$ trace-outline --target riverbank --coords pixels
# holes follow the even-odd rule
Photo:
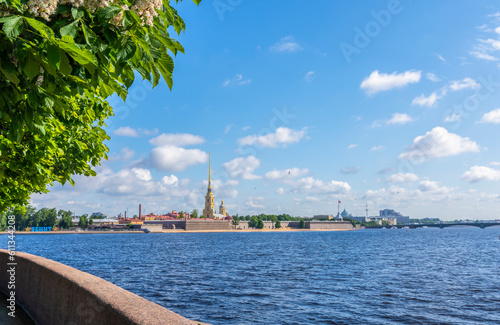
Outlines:
[[[153,231],[150,233],[214,233],[237,232],[295,232],[310,231],[314,232],[323,231],[352,231],[345,229],[303,229],[283,228],[278,229],[250,229],[228,230],[171,230]],[[14,235],[45,235],[68,234],[147,234],[142,231],[60,231],[40,232],[36,232],[16,231]],[[9,234],[8,232],[0,232],[0,235]]]

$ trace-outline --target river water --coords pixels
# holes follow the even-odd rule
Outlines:
[[[213,324],[500,324],[500,227],[486,229],[472,228],[366,230],[342,232],[286,232],[224,233],[44,235],[25,235],[15,237],[18,250],[52,259],[100,277],[189,318]],[[7,236],[0,236],[2,248],[6,248]]]

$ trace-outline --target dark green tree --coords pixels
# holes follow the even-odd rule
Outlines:
[[[197,209],[193,209],[193,211],[191,213],[191,218],[197,219],[198,217],[198,211]]]
[[[299,228],[304,229],[305,227],[305,223],[304,219],[300,219],[299,224]]]
[[[262,219],[258,219],[257,225],[256,228],[259,229],[263,229],[264,227],[264,223]]]
[[[279,228],[283,227],[281,225],[281,223],[278,219],[275,224],[275,228],[279,229]]]
[[[233,218],[232,223],[235,227],[239,225],[239,219],[237,215],[235,216],[233,216]]]

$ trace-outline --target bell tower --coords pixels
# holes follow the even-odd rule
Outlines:
[[[203,215],[209,218],[213,218],[215,213],[214,204],[214,196],[212,192],[211,179],[211,164],[210,160],[211,158],[211,154],[209,154],[209,165],[208,182],[207,193],[205,196],[205,205],[203,211]]]

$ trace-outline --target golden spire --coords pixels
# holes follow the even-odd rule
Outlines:
[[[211,165],[210,161],[211,153],[209,153],[209,169],[208,182],[208,186],[211,187]]]

